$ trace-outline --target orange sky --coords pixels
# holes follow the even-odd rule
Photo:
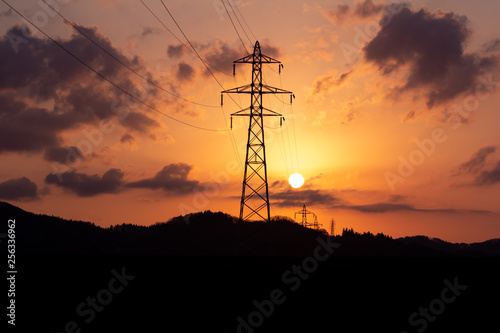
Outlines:
[[[318,215],[319,222],[329,229],[331,217],[337,221],[337,230],[351,227],[358,231],[380,232],[395,237],[422,234],[455,242],[474,242],[500,237],[500,215],[498,200],[500,185],[499,92],[499,1],[411,1],[400,7],[378,1],[225,1],[242,41],[238,37],[220,1],[164,1],[180,26],[205,61],[231,75],[233,61],[246,55],[258,38],[263,53],[283,61],[284,67],[280,78],[276,66],[264,66],[265,83],[294,92],[296,98],[291,107],[272,96],[264,97],[264,106],[284,114],[286,120],[282,128],[276,120],[268,121],[265,129],[272,215],[291,216],[305,204]],[[0,114],[0,198],[29,211],[91,221],[103,226],[122,223],[150,224],[192,211],[213,210],[238,215],[248,121],[234,118],[232,131],[228,131],[229,115],[240,108],[226,96],[223,108],[219,107],[221,88],[200,62],[139,1],[84,1],[52,0],[52,6],[115,58],[102,51],[51,10],[37,2],[11,3],[18,11],[103,76],[164,114],[159,113],[137,103],[77,61],[34,28],[22,29],[23,19],[1,2],[0,100],[3,110]],[[250,82],[250,66],[238,65],[235,77],[213,70],[224,90]],[[181,41],[187,44],[160,1],[143,1]],[[297,191],[285,183],[292,172],[301,172],[307,183]],[[188,101],[179,99],[150,85],[122,64]],[[215,132],[192,128],[168,118],[165,114],[190,125],[223,131]],[[241,107],[248,107],[248,96],[233,96]],[[240,20],[239,24],[229,6],[230,2]],[[76,163],[69,151],[80,155]]]

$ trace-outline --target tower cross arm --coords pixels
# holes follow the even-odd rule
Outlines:
[[[279,88],[266,85],[262,85],[262,93],[265,94],[271,94],[280,93],[289,94],[293,94],[293,92],[282,89]]]
[[[250,84],[242,86],[233,88],[227,90],[221,91],[221,94],[226,93],[250,93],[248,94],[252,93],[252,85]]]
[[[251,110],[253,110],[249,107],[233,113],[232,112],[231,116],[250,116],[251,114]],[[262,107],[262,116],[282,116],[282,114],[264,107]]]
[[[281,62],[280,61],[266,55],[262,54],[259,55],[261,56],[255,56],[255,54],[250,54],[237,60],[233,61],[233,64],[240,63],[250,63],[250,64],[255,62],[266,63],[274,63],[281,64]]]

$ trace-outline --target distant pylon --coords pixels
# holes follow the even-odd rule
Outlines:
[[[267,171],[263,117],[266,116],[280,116],[280,125],[283,118],[281,114],[263,107],[262,98],[263,94],[272,94],[283,93],[290,94],[290,99],[292,99],[292,92],[270,86],[263,84],[262,75],[262,64],[269,63],[275,63],[279,65],[279,73],[282,67],[281,62],[265,55],[261,53],[260,44],[256,41],[253,54],[250,54],[233,62],[233,75],[235,75],[235,63],[245,63],[252,64],[252,83],[247,85],[241,86],[220,92],[222,93],[250,94],[250,106],[246,108],[231,114],[231,128],[232,126],[232,116],[249,116],[248,139],[246,149],[246,156],[239,217],[240,221],[249,219],[255,215],[265,221],[270,221],[270,208],[268,190]],[[244,215],[245,209],[250,210]],[[221,94],[221,105],[223,101]]]
[[[316,214],[306,209],[306,205],[304,204],[302,210],[295,212],[294,217],[296,220],[297,214],[300,214],[302,218],[301,225],[308,228],[311,227],[316,230],[320,229],[319,228],[318,220]],[[309,223],[307,218],[308,214],[313,216],[313,223]]]
[[[332,217],[331,221],[330,232],[330,236],[335,236],[335,229],[336,223],[334,219]]]

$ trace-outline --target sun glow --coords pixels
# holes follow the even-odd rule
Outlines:
[[[304,179],[302,175],[298,173],[293,173],[289,178],[289,184],[294,188],[300,188],[304,183]]]

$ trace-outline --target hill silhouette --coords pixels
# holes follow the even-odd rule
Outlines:
[[[310,255],[318,243],[318,237],[326,239],[328,233],[324,230],[313,230],[302,226],[285,217],[276,217],[268,224],[261,222],[243,222],[238,227],[237,218],[224,213],[207,211],[173,218],[169,221],[147,226],[124,224],[104,228],[89,222],[62,219],[58,217],[31,213],[5,202],[0,202],[0,217],[4,220],[16,218],[17,247],[20,254],[113,254],[136,255],[200,255],[217,256],[238,255],[264,256],[269,254],[269,243],[272,255],[299,257]],[[383,234],[358,233],[351,229],[344,229],[342,235],[333,237],[333,241],[342,245],[335,251],[335,256],[357,256],[464,257],[500,256],[500,238],[479,243],[467,244],[457,244],[423,236],[406,237],[395,239]]]
[[[394,239],[382,234],[358,233],[350,229],[328,240],[326,233],[305,228],[287,218],[275,218],[271,223],[251,222],[240,224],[239,243],[237,218],[226,214],[207,211],[179,217],[149,226],[126,224],[103,228],[89,222],[62,219],[58,217],[34,214],[0,201],[1,220],[16,219],[16,298],[17,328],[21,331],[68,332],[145,332],[158,330],[196,332],[316,332],[323,331],[358,332],[373,331],[389,332],[417,332],[409,318],[423,306],[428,307],[442,294],[445,279],[468,287],[435,321],[429,322],[426,332],[485,331],[494,323],[498,309],[491,305],[491,300],[500,297],[498,265],[499,241],[495,240],[473,244],[455,244],[422,236]],[[317,255],[317,249],[330,240],[340,245],[323,261]],[[83,315],[78,310],[93,299],[100,300],[101,308],[90,318],[88,305]],[[112,295],[108,291],[117,287],[116,273],[130,277],[124,289]],[[277,291],[282,293],[284,302],[270,307],[269,301]],[[242,321],[254,323],[254,327],[243,327]],[[269,239],[272,245],[273,256],[269,256]],[[255,324],[260,312],[263,319]],[[239,255],[234,257],[237,242]],[[329,252],[323,247],[320,256]]]

